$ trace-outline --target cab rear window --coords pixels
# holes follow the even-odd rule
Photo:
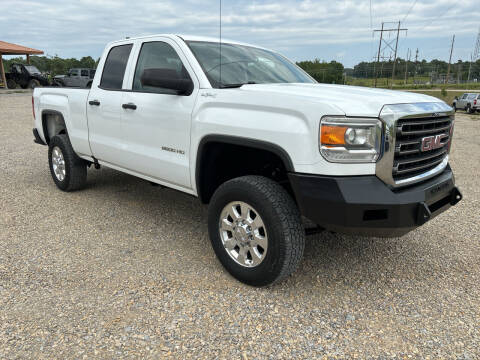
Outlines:
[[[132,48],[132,44],[127,44],[114,47],[110,50],[104,65],[100,86],[105,89],[113,90],[117,90],[121,89],[126,68],[129,56]]]

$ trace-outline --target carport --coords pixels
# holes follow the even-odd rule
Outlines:
[[[0,41],[0,73],[1,77],[0,79],[2,84],[4,88],[8,88],[6,79],[4,66],[3,62],[2,55],[26,55],[27,60],[27,64],[30,64],[30,55],[39,55],[44,53],[43,51],[23,46],[11,43]]]

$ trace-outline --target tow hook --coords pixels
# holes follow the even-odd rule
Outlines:
[[[419,204],[418,208],[417,219],[417,223],[418,225],[422,225],[428,221],[431,217],[431,215],[432,215],[430,210],[425,202],[423,202]]]
[[[450,204],[453,206],[457,204],[458,202],[462,200],[463,196],[457,187],[455,187],[452,191],[451,193]]]

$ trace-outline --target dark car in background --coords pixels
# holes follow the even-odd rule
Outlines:
[[[32,89],[39,86],[50,86],[50,83],[47,77],[43,75],[37,67],[33,65],[28,65],[17,63],[13,63],[10,68],[10,72],[6,73],[7,86],[11,89],[15,89],[19,85],[22,89],[30,88]]]

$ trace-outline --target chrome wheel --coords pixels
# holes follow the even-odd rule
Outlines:
[[[219,229],[220,235],[224,248],[232,259],[237,263],[245,267],[254,267],[259,265],[265,258],[268,246],[268,239],[265,224],[257,211],[251,206],[244,202],[238,201],[227,204],[222,210],[219,223]]]
[[[52,165],[54,173],[56,177],[59,181],[63,181],[65,177],[66,173],[65,166],[65,162],[63,154],[61,150],[58,146],[55,146],[52,151]]]

